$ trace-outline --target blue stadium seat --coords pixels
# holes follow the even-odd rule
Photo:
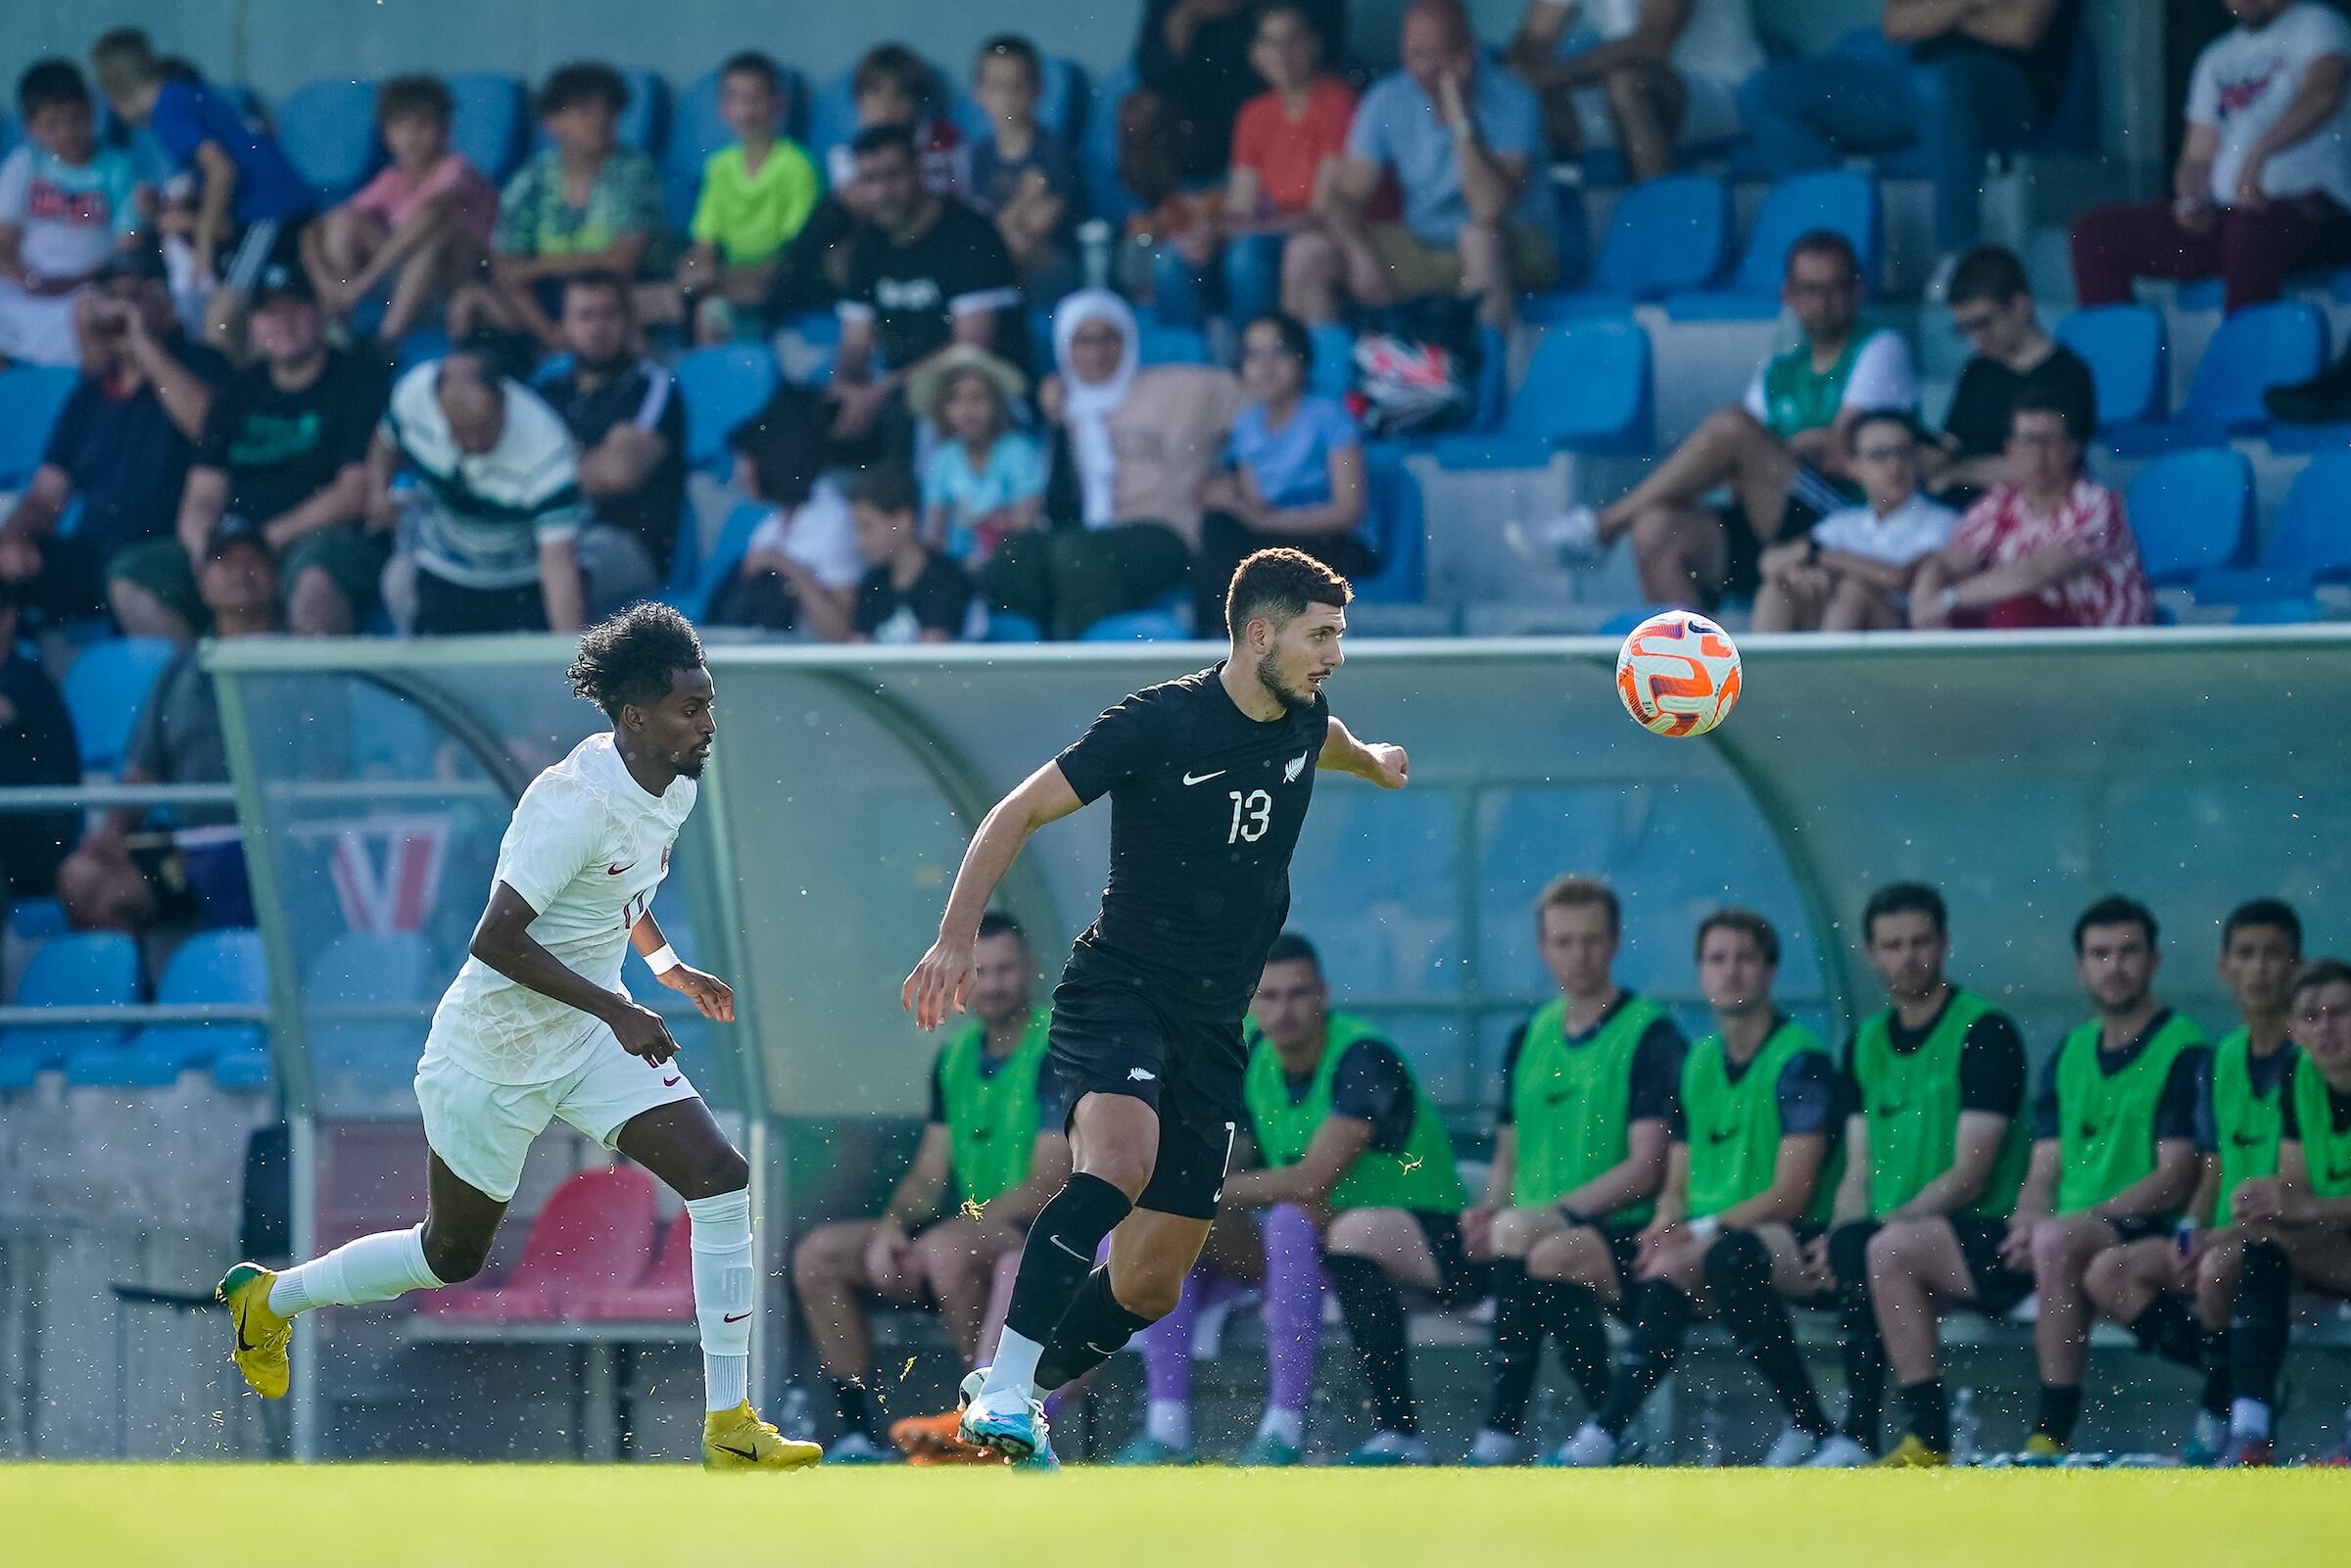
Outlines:
[[[2278,514],[2270,537],[2252,567],[2210,570],[2196,578],[2193,594],[2201,603],[2307,598],[2318,584],[2351,581],[2351,530],[2341,526],[2344,498],[2351,495],[2351,451],[2318,455],[2294,480]]]
[[[2317,308],[2298,302],[2279,302],[2247,308],[2224,319],[2207,347],[2177,416],[2169,421],[2121,426],[2109,434],[2116,451],[2128,453],[2147,453],[2183,446],[2224,444],[2231,436],[2263,429],[2270,421],[2261,398],[2270,387],[2300,382],[2316,374],[2327,362],[2327,327]]]
[[[18,1006],[95,1007],[128,1005],[139,1001],[139,961],[136,942],[120,932],[83,932],[60,937],[43,944],[29,959],[15,999]],[[47,1027],[18,1026],[0,1032],[0,1060],[29,1061],[43,1067],[58,1065],[71,1051],[118,1045],[123,1030],[102,1025],[64,1025]]]
[[[1089,642],[1182,641],[1193,636],[1189,621],[1189,596],[1178,593],[1148,608],[1103,617],[1080,633],[1076,641]]]
[[[1712,175],[1681,174],[1652,179],[1630,187],[1619,195],[1590,277],[1582,289],[1532,296],[1524,305],[1523,315],[1529,322],[1542,323],[1572,315],[1612,313],[1679,292],[1708,289],[1719,279],[1727,262],[1732,222],[1731,194],[1726,182]]]
[[[1076,148],[1087,122],[1089,88],[1082,67],[1068,59],[1046,55],[1040,59],[1040,89],[1036,109],[1037,123],[1054,130],[1068,148]],[[967,88],[956,90],[952,116],[966,140],[975,141],[992,133],[992,119]]]
[[[807,144],[821,166],[833,147],[848,145],[858,131],[852,83],[853,68],[839,73],[816,89],[811,100],[807,125]],[[958,100],[963,96],[954,84],[962,77],[942,71],[925,58],[934,77],[934,95],[923,107],[928,116],[953,118],[968,138],[971,132]]]
[[[1032,643],[1044,641],[1043,629],[1038,623],[1028,617],[1009,611],[990,608],[983,641],[994,643]]]
[[[1363,533],[1378,559],[1376,570],[1354,583],[1358,601],[1378,603],[1419,603],[1426,594],[1426,524],[1424,499],[1416,477],[1398,454],[1374,448],[1367,450],[1367,515]]]
[[[2060,322],[2054,336],[2087,363],[2095,389],[2099,429],[2162,419],[2166,403],[2166,341],[2163,315],[2149,306],[2129,304],[2087,308],[2074,311]]]
[[[1652,616],[1674,606],[1644,604],[1619,611],[1603,621],[1595,631],[1598,636],[1619,638],[1626,637]]]
[[[1676,293],[1668,297],[1667,309],[1677,319],[1767,319],[1778,315],[1786,254],[1801,235],[1824,227],[1846,235],[1858,255],[1865,291],[1874,291],[1880,268],[1882,218],[1880,193],[1875,180],[1863,173],[1839,169],[1797,175],[1777,183],[1766,198],[1737,270],[1724,290]]]
[[[1287,237],[1279,233],[1233,235],[1225,245],[1223,263],[1227,314],[1237,329],[1259,314],[1278,309],[1280,302],[1280,269]],[[1316,326],[1318,334],[1331,323]]]
[[[54,898],[16,899],[10,903],[7,914],[7,928],[9,935],[22,942],[36,944],[67,933],[71,929],[61,902]]]
[[[231,1092],[256,1093],[267,1087],[270,1078],[271,1061],[265,1049],[225,1052],[215,1057],[210,1064],[210,1072],[219,1089]]]
[[[448,333],[439,326],[419,326],[404,336],[397,347],[395,356],[395,376],[416,365],[445,356],[452,346]]]
[[[2293,625],[2317,623],[2327,619],[2325,610],[2316,600],[2305,597],[2251,601],[2237,606],[2231,625]]]
[[[248,928],[226,928],[194,935],[173,955],[156,991],[156,1003],[176,1005],[262,1004],[269,1000],[266,971],[258,932]],[[129,1047],[180,1067],[199,1064],[223,1051],[264,1049],[263,1027],[258,1022],[224,1022],[153,1024],[139,1030],[129,1042]]]
[[[1145,315],[1138,320],[1138,353],[1140,365],[1206,365],[1212,362],[1205,334],[1197,327],[1168,325]]]
[[[1649,451],[1653,443],[1653,382],[1650,347],[1646,332],[1629,316],[1570,317],[1546,328],[1520,385],[1495,430],[1444,437],[1434,447],[1439,465],[1451,469],[1542,467],[1559,450],[1591,453],[1635,453]]]
[[[1316,323],[1308,328],[1313,347],[1313,358],[1309,376],[1309,390],[1314,394],[1337,399],[1344,397],[1352,383],[1354,332],[1343,323]]]
[[[66,1082],[71,1086],[125,1090],[142,1090],[168,1087],[176,1081],[179,1069],[178,1065],[135,1045],[87,1047],[70,1053],[63,1064]]]
[[[12,365],[0,371],[0,491],[21,491],[28,482],[40,462],[56,420],[79,376],[70,367]]]
[[[503,181],[520,162],[526,145],[527,95],[521,81],[507,74],[477,72],[456,72],[445,78],[455,102],[451,143],[495,181]]]
[[[667,600],[690,619],[698,622],[706,619],[722,586],[737,570],[760,522],[774,509],[763,503],[744,499],[734,507],[725,519],[709,555],[700,563],[695,585]]]
[[[670,111],[668,133],[660,156],[668,214],[673,227],[683,231],[690,221],[706,160],[733,142],[733,133],[719,117],[720,75],[715,69],[696,77],[676,99]],[[798,72],[783,67],[780,71],[781,107],[777,126],[780,134],[793,134],[808,106],[805,81]]]
[[[360,187],[378,161],[379,145],[375,110],[376,82],[339,78],[312,81],[296,88],[277,104],[274,118],[280,144],[325,207],[341,202]]]
[[[2190,583],[2202,572],[2230,566],[2250,558],[2254,533],[2254,482],[2250,464],[2242,454],[2226,448],[2178,451],[2161,456],[2137,473],[2129,487],[2127,509],[2130,528],[2138,545],[2149,580],[2159,587]]]
[[[168,640],[150,638],[120,638],[95,643],[80,651],[62,684],[62,693],[75,730],[84,771],[110,772],[120,759],[140,711],[160,673],[178,651]]]
[[[1093,214],[1117,227],[1142,207],[1139,199],[1125,187],[1119,177],[1118,123],[1121,103],[1140,86],[1139,78],[1130,60],[1120,65],[1102,79],[1079,147],[1080,161],[1086,187],[1087,205]]]
[[[728,344],[694,350],[680,356],[673,368],[688,414],[688,458],[692,465],[723,476],[731,463],[726,441],[732,430],[758,410],[774,392],[782,376],[773,354],[765,345]]]

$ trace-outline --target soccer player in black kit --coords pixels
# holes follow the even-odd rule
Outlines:
[[[1174,1307],[1216,1214],[1236,1124],[1243,1122],[1244,1013],[1289,906],[1288,868],[1319,769],[1352,773],[1389,789],[1404,785],[1409,762],[1401,746],[1360,743],[1331,713],[1320,688],[1339,667],[1349,584],[1312,556],[1283,547],[1256,552],[1236,569],[1225,600],[1230,651],[1218,666],[1132,693],[989,811],[966,852],[935,943],[905,982],[901,999],[927,1029],[959,1008],[972,977],[975,932],[996,887],[1031,833],[1107,793],[1112,799],[1110,873],[1098,921],[1079,937],[1054,998],[1049,1053],[1066,1089],[1074,1174],[1032,1224],[994,1363],[966,1379],[962,1438],[1015,1459],[1051,1463],[1040,1396],[1088,1372]],[[1103,1238],[1112,1238],[1107,1266],[1094,1265]]]

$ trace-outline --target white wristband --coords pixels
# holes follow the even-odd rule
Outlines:
[[[646,962],[654,974],[659,975],[682,966],[682,962],[671,946],[665,943],[651,953],[645,955]]]
[[[1702,1238],[1713,1236],[1719,1228],[1718,1218],[1713,1215],[1692,1217],[1685,1222],[1686,1228],[1693,1234]]]

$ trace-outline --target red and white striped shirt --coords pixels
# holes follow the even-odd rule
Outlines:
[[[1975,555],[1984,570],[2011,565],[2062,545],[2089,558],[2078,572],[2043,587],[2035,596],[2065,624],[2086,627],[2140,626],[2153,623],[2153,594],[2118,494],[2086,478],[2079,480],[2052,517],[2036,516],[2017,486],[2001,486],[1978,500],[1961,518],[1950,542]]]

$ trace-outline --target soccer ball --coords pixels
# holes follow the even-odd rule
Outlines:
[[[1712,620],[1681,610],[1667,610],[1643,621],[1625,639],[1616,663],[1615,682],[1623,705],[1635,721],[1654,734],[1671,738],[1704,735],[1723,721],[1736,705],[1741,689],[1741,658],[1729,636]]]

